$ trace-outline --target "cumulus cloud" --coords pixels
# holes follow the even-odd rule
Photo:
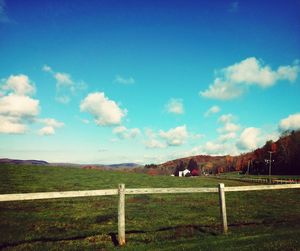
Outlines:
[[[38,133],[39,135],[44,136],[54,135],[55,133],[55,131],[53,127],[51,126],[46,126],[42,128],[38,131]]]
[[[6,96],[1,97],[0,100],[0,114],[3,115],[16,117],[21,118],[31,118],[37,116],[39,112],[39,101],[31,98],[27,96],[22,96],[11,93]]]
[[[228,123],[231,122],[234,118],[235,117],[231,114],[224,114],[220,116],[218,120],[220,122],[226,124],[224,123]]]
[[[54,78],[55,78],[57,82],[57,86],[59,87],[64,86],[70,86],[74,83],[73,82],[70,75],[66,73],[65,73],[58,72],[54,74]]]
[[[223,143],[232,139],[235,139],[237,135],[236,134],[235,132],[227,132],[229,133],[221,134],[218,139],[218,140]]]
[[[166,144],[157,139],[158,135],[158,134],[151,129],[150,128],[146,128],[145,130],[145,134],[147,139],[145,140],[144,144],[146,147],[147,148],[153,148],[151,149],[158,148],[165,148],[166,146]]]
[[[85,82],[81,81],[77,82],[73,81],[71,75],[67,73],[54,71],[50,66],[46,65],[42,66],[42,71],[46,72],[52,75],[52,76],[56,81],[56,96],[55,100],[60,103],[64,104],[68,104],[71,100],[70,96],[74,95],[78,92],[85,90],[87,88],[87,84]]]
[[[40,109],[39,104],[39,100],[34,99],[29,96],[34,93],[35,89],[28,77],[25,75],[12,75],[6,79],[5,78],[1,88],[4,92],[0,97],[0,116],[1,118],[0,133],[11,133],[18,134],[25,133],[27,129],[27,123],[32,122],[39,113]]]
[[[239,130],[240,130],[240,126],[234,123],[228,122],[230,123],[225,123],[223,128],[219,128],[221,129],[218,131],[223,132],[235,132]]]
[[[66,87],[72,88],[71,87],[75,84],[70,74],[62,72],[57,72],[53,71],[52,67],[48,66],[49,65],[45,65],[42,67],[42,71],[46,72],[51,74],[56,81],[56,84],[57,88]]]
[[[124,126],[119,126],[113,129],[113,134],[117,135],[119,138],[124,139],[128,139],[137,137],[140,133],[140,130],[137,128],[135,128],[129,129]]]
[[[119,75],[117,75],[114,80],[115,83],[123,84],[125,85],[134,84],[135,82],[134,78],[130,77],[129,78],[125,78]]]
[[[219,141],[223,142],[223,143],[232,139],[236,138],[237,135],[236,134],[240,129],[240,125],[237,124],[232,121],[235,119],[233,115],[231,114],[225,114],[221,116],[220,116],[218,120],[218,122],[222,123],[224,125],[216,131],[221,134],[220,135],[218,139]]]
[[[81,101],[80,108],[81,112],[87,112],[94,116],[96,124],[102,126],[108,126],[117,125],[121,123],[122,118],[126,116],[127,111],[120,108],[116,102],[107,98],[103,92],[97,92],[93,93],[90,93],[85,99]]]
[[[179,146],[185,143],[185,142],[188,137],[188,133],[187,129],[185,125],[181,126],[179,126],[175,128],[171,128],[170,130],[166,131],[161,130],[160,129],[159,136],[166,141],[167,145],[172,146]]]
[[[224,151],[224,145],[220,144],[210,141],[209,141],[207,142],[206,142],[202,149],[203,149],[203,151],[207,154],[222,155]]]
[[[43,119],[38,119],[38,122],[42,123],[48,126],[54,127],[55,128],[59,128],[64,126],[64,123],[62,122],[57,121],[56,119],[50,118],[47,118]]]
[[[19,95],[31,95],[35,93],[35,88],[28,78],[28,76],[21,74],[19,75],[11,75],[6,81],[2,88],[5,91],[11,91],[16,94]]]
[[[218,128],[217,131],[220,134],[217,140],[218,144],[221,143],[223,144],[236,138],[237,137],[237,133],[240,129],[240,125],[234,123],[235,117],[231,114],[223,114],[218,118],[218,122],[222,124],[222,127]]]
[[[167,112],[177,114],[183,114],[184,112],[184,108],[182,99],[176,99],[172,98],[172,100],[171,98],[167,104],[166,103],[166,108]]]
[[[45,126],[38,131],[38,134],[42,136],[46,136],[53,135],[55,134],[55,130],[56,128],[60,128],[64,126],[64,123],[62,122],[60,122],[52,118],[46,118],[44,119],[37,119],[36,121],[45,125]]]
[[[251,127],[247,127],[249,128],[245,128],[241,134],[239,139],[237,143],[237,147],[242,150],[253,150],[257,148],[261,142],[262,138],[261,135],[261,131],[259,128]]]
[[[0,133],[9,134],[22,134],[26,132],[27,131],[27,127],[26,124],[23,123],[20,118],[16,117],[4,116],[0,115]]]
[[[213,105],[215,106],[210,107],[206,112],[204,115],[206,116],[204,117],[207,117],[213,114],[220,112],[220,110],[221,110],[219,106]]]
[[[48,65],[44,65],[42,68],[42,69],[44,72],[48,72],[53,73],[52,68],[49,66]]]
[[[215,78],[214,82],[210,85],[208,89],[199,93],[203,97],[215,99],[226,100],[237,98],[243,94],[249,86],[256,85],[260,87],[265,88],[275,85],[277,81],[281,80],[285,80],[291,82],[295,81],[297,77],[300,70],[299,64],[296,62],[292,65],[283,66],[279,66],[277,70],[272,70],[270,66],[264,65],[262,61],[259,60],[254,57],[251,57],[233,65],[226,67],[216,73],[220,76]]]
[[[282,131],[287,131],[296,130],[300,129],[300,113],[296,113],[296,114],[289,115],[288,117],[281,120],[279,124],[279,129]]]
[[[225,144],[218,142],[211,141],[207,141],[206,143],[200,146],[195,147],[186,153],[187,156],[196,155],[213,155],[218,156],[227,155],[229,154],[234,155],[238,154],[237,148],[232,144]]]
[[[156,139],[150,139],[146,141],[145,142],[145,146],[148,148],[165,148],[166,146],[165,144]]]

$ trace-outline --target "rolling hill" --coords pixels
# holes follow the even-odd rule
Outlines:
[[[264,146],[253,151],[236,156],[232,156],[228,155],[224,156],[216,156],[200,155],[177,159],[166,162],[156,166],[154,165],[147,165],[148,168],[154,167],[164,173],[173,173],[181,166],[187,167],[190,161],[193,160],[197,163],[198,168],[204,173],[216,174],[225,172],[236,171],[247,172],[251,174],[267,174],[269,170],[269,166],[270,152],[272,152],[272,174],[281,175],[300,175],[300,131],[293,131],[288,133],[284,133],[276,142],[268,141]]]

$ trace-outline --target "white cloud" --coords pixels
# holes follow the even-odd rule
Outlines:
[[[160,130],[159,135],[162,138],[166,141],[167,145],[172,146],[178,146],[184,144],[186,140],[188,137],[188,133],[187,129],[185,125],[181,126],[179,126],[175,128],[173,128],[167,131]]]
[[[22,134],[26,132],[27,128],[27,126],[23,123],[21,122],[20,118],[15,117],[5,116],[0,115],[0,133],[9,134]]]
[[[58,87],[63,86],[71,86],[73,83],[72,79],[71,81],[71,76],[69,74],[65,73],[62,73],[58,72],[54,74],[54,78],[56,79],[57,83],[57,85]]]
[[[300,113],[296,113],[296,114],[289,115],[288,117],[281,120],[279,124],[279,129],[282,131],[292,130],[296,130],[300,129]]]
[[[145,146],[148,148],[165,148],[166,146],[165,144],[156,139],[152,139],[154,138],[150,139],[145,142]]]
[[[4,85],[2,87],[3,90],[6,91],[11,91],[16,94],[19,95],[30,95],[35,93],[35,88],[32,83],[30,83],[28,76],[21,74],[19,75],[12,75],[6,80]]]
[[[200,95],[207,98],[223,100],[228,100],[236,98],[240,96],[244,93],[244,87],[235,85],[233,83],[222,81],[221,79],[217,78],[216,78],[213,84],[209,86],[209,89],[202,92],[200,92]]]
[[[221,115],[218,120],[220,122],[225,123],[223,124],[231,122],[234,118],[235,117],[231,114],[223,114],[225,115]]]
[[[42,71],[46,72],[51,74],[52,76],[56,81],[56,95],[55,100],[60,103],[64,104],[68,104],[71,100],[70,96],[74,96],[78,92],[85,90],[87,88],[87,84],[86,83],[82,81],[76,82],[73,81],[71,75],[67,73],[59,72],[55,72],[50,66],[46,65],[42,66]]]
[[[172,100],[171,98],[167,104],[166,103],[166,108],[167,112],[177,114],[183,114],[184,112],[183,102],[182,99],[176,99],[172,98]]]
[[[116,125],[120,124],[123,117],[126,116],[127,111],[120,108],[115,101],[108,99],[103,92],[97,92],[93,93],[90,93],[85,99],[81,101],[80,108],[81,112],[87,112],[94,116],[96,124],[102,126],[109,126]]]
[[[206,112],[204,115],[206,116],[204,117],[207,117],[213,114],[220,112],[220,110],[221,110],[219,106],[213,105],[215,106],[210,107]]]
[[[297,63],[296,65],[290,66],[280,66],[277,71],[278,79],[285,79],[291,82],[294,82],[297,78],[299,70],[300,72],[299,66]]]
[[[221,128],[221,131],[230,132],[235,132],[239,130],[240,130],[240,126],[234,123],[232,123],[228,122],[230,123],[225,123],[223,128]]]
[[[6,79],[2,88],[6,93],[0,96],[0,133],[8,133],[21,134],[26,132],[27,128],[26,124],[33,121],[35,117],[39,114],[40,107],[39,106],[39,100],[34,99],[27,95],[33,94],[35,92],[35,88],[31,84],[29,78],[25,75],[12,75],[7,79]]]
[[[254,150],[258,147],[262,140],[261,134],[261,130],[258,128],[253,127],[249,127],[244,129],[240,136],[240,138],[237,143],[237,147],[242,150]]]
[[[279,66],[277,70],[272,70],[270,66],[264,64],[260,61],[254,57],[250,57],[240,62],[222,69],[217,73],[221,76],[215,78],[214,83],[210,85],[208,89],[199,93],[202,96],[208,98],[224,100],[234,99],[240,96],[244,93],[248,86],[257,85],[263,88],[266,88],[276,84],[277,81],[282,80],[286,80],[291,82],[295,81],[300,70],[299,64],[297,62],[293,65]]]
[[[157,139],[158,135],[158,134],[151,129],[150,128],[146,128],[145,130],[145,134],[147,138],[144,142],[144,145],[148,148],[165,148],[166,146],[167,145]]]
[[[48,126],[54,127],[55,128],[59,128],[64,126],[64,123],[62,122],[60,122],[52,118],[46,118],[44,119],[39,119],[38,122],[42,123]]]
[[[9,94],[9,95],[1,97],[0,98],[0,114],[3,115],[18,117],[23,118],[29,118],[37,116],[39,112],[39,101],[31,98],[27,96],[21,96],[14,94]]]
[[[124,139],[134,138],[138,136],[140,134],[140,130],[137,128],[135,128],[129,129],[124,126],[120,126],[118,127],[117,127],[113,129],[113,133],[117,135],[119,138]]]
[[[209,141],[202,145],[194,148],[185,154],[188,156],[193,155],[212,155],[219,156],[226,155],[231,154],[229,155],[234,155],[238,154],[238,152],[235,146],[231,144],[227,144],[211,141]]]
[[[234,138],[235,132],[239,131],[240,129],[240,125],[236,124],[232,122],[234,120],[234,116],[231,114],[225,114],[221,116],[220,116],[218,120],[219,122],[223,124],[223,127],[217,129],[219,130],[216,130],[220,133],[225,133],[225,134],[220,136],[220,139],[225,140],[223,139],[227,139]]]
[[[55,134],[55,130],[56,128],[60,128],[64,126],[64,123],[62,122],[60,122],[52,118],[47,118],[43,119],[37,119],[36,121],[45,125],[45,127],[41,128],[38,132],[38,134],[42,136],[47,135],[53,135]]]
[[[47,72],[53,73],[52,68],[50,66],[46,65],[45,64],[42,68],[42,71]]]
[[[55,133],[55,129],[51,126],[46,126],[42,128],[38,131],[38,133],[39,135],[44,136],[54,135]]]
[[[209,141],[202,147],[203,151],[207,154],[222,155],[224,151],[224,145],[222,144],[215,143],[211,141]]]
[[[115,78],[114,82],[116,83],[128,85],[129,84],[134,84],[135,82],[134,78],[130,77],[129,78],[125,78],[119,75],[118,74]]]
[[[218,139],[218,140],[224,143],[225,142],[230,140],[236,138],[236,136],[237,136],[235,132],[227,132],[229,133],[221,134]]]

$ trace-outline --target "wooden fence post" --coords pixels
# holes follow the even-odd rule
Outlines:
[[[223,233],[225,233],[226,234],[228,230],[227,222],[226,205],[225,198],[225,194],[224,187],[225,187],[223,183],[220,183],[218,188],[219,190],[219,198],[220,212],[222,223],[223,229]]]
[[[120,246],[126,245],[125,244],[125,205],[125,184],[119,184],[118,189],[119,198],[118,211],[118,242]]]

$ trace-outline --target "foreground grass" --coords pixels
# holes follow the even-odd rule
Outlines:
[[[0,249],[9,250],[155,250],[289,250],[300,250],[300,211],[299,190],[290,190],[226,193],[226,200],[229,226],[230,232],[226,237],[220,233],[218,198],[217,194],[139,195],[126,195],[126,224],[127,246],[122,248],[114,246],[117,230],[117,196],[14,202],[0,202]],[[206,178],[193,178],[189,179],[163,176],[154,177],[142,174],[48,167],[26,166],[7,166],[0,166],[0,193],[78,190],[116,188],[118,183],[125,183],[127,187],[215,187],[221,180]],[[225,186],[250,185],[244,182],[224,180]]]

